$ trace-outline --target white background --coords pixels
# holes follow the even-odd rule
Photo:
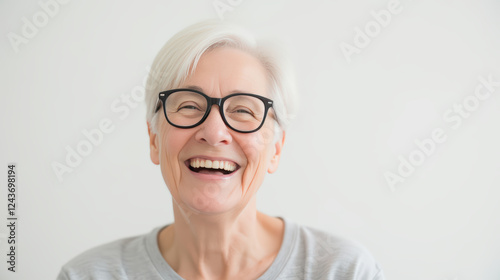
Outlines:
[[[491,0],[469,1],[400,1],[402,9],[348,62],[339,46],[343,42],[354,46],[355,27],[362,29],[374,19],[370,12],[386,9],[389,1],[233,1],[234,9],[223,14],[225,20],[235,21],[257,34],[269,35],[287,43],[295,68],[302,103],[300,112],[288,133],[279,172],[268,176],[259,193],[259,209],[271,215],[280,216],[359,241],[367,247],[382,266],[388,279],[403,280],[500,280],[500,171],[500,86],[455,129],[442,117],[446,111],[473,94],[481,76],[500,82],[500,2]],[[22,36],[23,16],[33,23],[33,15],[43,11],[37,1],[2,0],[0,4],[1,34],[0,87],[1,173],[0,209],[1,225],[7,222],[7,163],[15,162],[18,169],[17,273],[7,272],[7,226],[0,226],[0,279],[54,279],[65,262],[87,249],[119,238],[146,233],[155,227],[172,222],[171,199],[157,166],[150,162],[144,103],[139,104],[126,115],[112,111],[112,102],[121,102],[121,95],[130,95],[134,87],[140,86],[156,53],[171,36],[188,25],[209,18],[219,18],[212,1],[75,1],[60,6],[59,11],[25,43],[19,44],[17,54],[8,38],[9,31]],[[437,144],[434,153],[392,190],[384,177],[385,172],[397,173],[400,155],[407,159],[410,153],[418,149],[414,141],[429,138],[435,128],[444,129],[446,142]],[[97,129],[100,121],[107,118],[115,126],[81,163],[59,181],[52,167],[53,162],[65,163],[67,145],[73,149],[86,138],[81,131]]]

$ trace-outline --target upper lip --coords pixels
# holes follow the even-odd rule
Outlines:
[[[186,162],[189,165],[191,159],[196,159],[196,158],[208,160],[215,161],[226,161],[234,163],[237,167],[241,166],[234,160],[222,157],[215,157],[200,155],[195,155],[197,156],[192,156],[187,159]]]

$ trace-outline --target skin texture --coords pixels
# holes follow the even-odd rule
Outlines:
[[[257,132],[244,134],[233,131],[224,124],[216,105],[214,105],[208,118],[200,125],[194,128],[184,129],[173,127],[161,116],[158,123],[158,134],[153,134],[148,122],[148,131],[150,138],[150,154],[152,162],[160,166],[163,177],[172,195],[175,222],[160,232],[158,236],[158,241],[161,253],[170,266],[184,279],[257,279],[271,264],[278,252],[282,241],[284,226],[282,220],[257,212],[255,195],[263,180],[266,173],[273,173],[277,169],[286,134],[274,138],[274,111],[270,110],[263,127]],[[258,94],[270,98],[266,70],[256,58],[246,52],[228,47],[220,47],[204,53],[201,58],[194,73],[189,77],[181,87],[199,87],[207,95],[220,98],[235,92],[242,92]],[[186,160],[195,157],[232,160],[241,167],[228,178],[215,177],[211,178],[195,175],[186,165]]]

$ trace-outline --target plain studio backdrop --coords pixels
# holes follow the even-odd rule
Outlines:
[[[89,248],[121,238],[146,233],[156,227],[173,221],[171,198],[158,167],[150,161],[145,109],[142,99],[143,81],[156,53],[173,34],[193,23],[210,18],[237,22],[258,36],[271,37],[284,42],[294,65],[301,102],[300,110],[288,133],[278,173],[268,175],[258,194],[258,206],[261,211],[356,240],[366,246],[382,266],[389,280],[500,280],[500,148],[500,31],[499,2],[491,0],[471,1],[256,1],[252,0],[130,1],[21,1],[5,0],[0,2],[1,34],[1,95],[0,112],[1,146],[0,235],[0,279],[54,279],[65,262]],[[15,273],[8,271],[9,249],[7,167],[10,162],[17,165]]]

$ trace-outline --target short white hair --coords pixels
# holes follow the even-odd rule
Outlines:
[[[155,58],[145,86],[146,91],[145,100],[147,108],[147,119],[153,133],[157,134],[158,115],[163,116],[162,111],[155,112],[158,103],[158,94],[163,91],[180,87],[195,70],[200,57],[207,51],[218,47],[227,46],[239,49],[252,55],[260,61],[266,70],[269,80],[269,89],[271,98],[274,102],[273,106],[280,129],[286,130],[297,109],[297,97],[293,75],[287,59],[282,55],[283,51],[275,48],[269,44],[258,44],[250,34],[235,25],[215,20],[208,20],[190,26],[177,33],[164,45]]]

